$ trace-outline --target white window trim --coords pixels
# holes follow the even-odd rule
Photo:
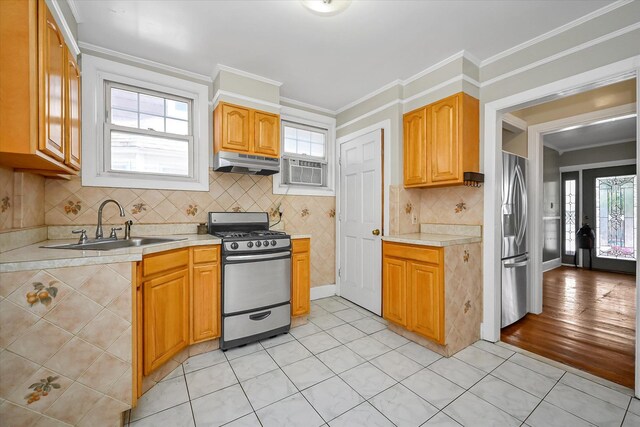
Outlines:
[[[82,125],[82,186],[89,186],[176,190],[209,191],[209,120],[208,87],[201,84],[85,54],[82,58],[82,70],[83,74],[82,87],[83,120]],[[193,167],[191,177],[166,176],[134,174],[108,173],[104,164],[105,81],[109,81],[175,95],[180,97],[192,99]]]
[[[335,196],[335,170],[336,166],[335,155],[335,149],[336,121],[334,118],[294,108],[282,106],[281,109],[281,120],[319,128],[327,129],[326,149],[327,173],[327,186],[322,188],[302,185],[286,185],[281,182],[281,174],[273,174],[273,194],[288,195]],[[315,161],[317,158],[307,156],[306,160]],[[285,156],[283,148],[281,144],[281,156]],[[302,158],[298,156],[289,156],[293,158]],[[279,142],[282,144],[282,137]]]

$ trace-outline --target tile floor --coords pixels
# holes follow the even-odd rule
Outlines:
[[[190,358],[140,399],[138,407],[127,414],[129,427],[158,426],[302,426],[306,427],[325,426],[525,426],[535,427],[596,426],[640,426],[640,400],[630,397],[631,391],[602,385],[502,346],[480,341],[448,359],[419,346],[388,330],[384,320],[338,296],[312,302],[311,323],[292,329],[291,333],[225,352],[218,350]]]

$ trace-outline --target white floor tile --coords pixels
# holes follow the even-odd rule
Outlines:
[[[258,352],[234,359],[230,361],[232,367],[240,382],[244,381],[275,369],[278,367],[276,364],[266,351],[263,350]]]
[[[300,339],[306,336],[308,336],[316,333],[321,332],[321,329],[313,323],[309,321],[309,323],[294,328],[290,330],[290,334],[296,338],[296,339]]]
[[[519,420],[524,421],[540,402],[541,398],[536,397],[508,383],[490,375],[489,375],[472,387],[469,391],[479,397],[511,415]]]
[[[556,381],[546,376],[515,363],[508,360],[492,372],[492,375],[501,379],[511,384],[542,399],[555,385]]]
[[[623,394],[617,391],[584,378],[568,372],[561,378],[560,382],[573,388],[577,389],[597,398],[615,405],[626,410],[629,405],[631,397]]]
[[[309,357],[309,358],[293,363],[282,368],[285,373],[300,391],[329,378],[335,374],[320,361],[320,360],[315,357]]]
[[[184,366],[180,365],[177,367],[167,375],[163,378],[162,377],[161,381],[165,381],[171,379],[181,376],[184,376],[184,372],[183,367]]]
[[[237,358],[263,350],[263,348],[259,342],[257,342],[234,348],[228,350],[224,353],[228,360],[230,361]]]
[[[414,342],[410,342],[398,348],[397,347],[396,351],[411,359],[425,367],[438,360],[443,357],[442,356]]]
[[[335,316],[341,319],[346,322],[353,322],[357,320],[365,318],[366,316],[364,315],[352,308],[346,308],[348,309],[338,311],[333,313]]]
[[[340,326],[327,330],[328,335],[329,334],[339,341],[344,344],[366,336],[363,332],[348,324],[345,324]]]
[[[376,358],[370,361],[375,366],[393,378],[397,381],[401,381],[422,369],[422,365],[417,363],[403,355],[395,351],[391,351]]]
[[[640,399],[636,398],[632,398],[630,405],[628,410],[633,413],[637,415],[640,415]]]
[[[340,346],[318,354],[317,357],[334,372],[338,374],[353,368],[365,362],[366,360],[345,346]]]
[[[533,427],[592,427],[592,424],[561,409],[547,402],[543,401],[533,412],[527,419],[525,423]]]
[[[177,427],[193,427],[195,426],[190,404],[187,402],[182,404],[157,413],[129,424],[132,427],[154,427],[163,425]]]
[[[293,341],[295,338],[289,333],[284,333],[286,334],[281,334],[274,337],[270,338],[260,341],[260,343],[265,349],[278,345],[288,342]]]
[[[444,412],[459,423],[465,426],[477,426],[479,421],[482,420],[482,425],[496,427],[513,427],[520,426],[521,422],[512,416],[490,404],[471,393],[467,392],[461,396],[444,409]]]
[[[416,427],[422,424],[438,412],[438,409],[419,397],[401,384],[397,384],[392,387],[373,397],[369,402],[398,427]]]
[[[422,427],[460,427],[460,424],[442,412],[440,412],[427,421]]]
[[[379,341],[367,336],[366,336],[346,344],[347,347],[365,359],[370,360],[388,352],[392,350],[392,349]]]
[[[354,407],[365,401],[364,399],[343,381],[338,377],[334,377],[329,379],[304,390],[302,393],[324,420],[329,421],[344,413]]]
[[[227,424],[223,427],[262,427],[255,413],[251,413]]]
[[[489,352],[504,359],[507,359],[512,356],[515,352],[485,340],[479,340],[474,343],[473,346]]]
[[[316,300],[317,304],[321,307],[328,312],[332,313],[349,308],[348,306],[340,302],[330,298],[323,298],[325,299]]]
[[[554,387],[544,400],[556,406],[599,426],[617,426],[621,425],[625,412],[625,410],[605,401],[598,399],[583,392],[572,388],[560,383]]]
[[[317,354],[339,346],[342,344],[324,331],[319,333],[305,337],[298,341],[303,345],[310,351],[314,354]]]
[[[554,380],[559,380],[565,372],[560,369],[519,353],[515,353],[509,360],[510,361],[537,372],[550,378]]]
[[[493,354],[473,346],[469,346],[454,355],[458,359],[487,373],[492,371],[506,360]]]
[[[161,382],[157,384],[143,395],[138,401],[137,407],[131,410],[131,421],[134,421],[188,401],[189,399],[187,392],[186,384],[184,376],[180,376],[169,380]]]
[[[267,351],[280,367],[285,366],[308,357],[312,354],[301,344],[296,340],[267,349]]]
[[[219,363],[226,362],[227,360],[224,353],[220,350],[216,350],[190,357],[183,364],[184,372],[187,373],[200,369],[215,365]]]
[[[326,314],[316,317],[310,319],[312,323],[313,323],[319,327],[324,330],[330,329],[345,323],[343,320],[330,313],[326,312],[324,313]]]
[[[254,409],[255,410],[265,407],[277,401],[294,394],[298,391],[294,385],[287,377],[282,370],[277,369],[240,383]]]
[[[192,401],[192,408],[197,426],[217,427],[242,417],[252,412],[252,409],[240,385],[234,385],[229,387],[193,400]]]
[[[392,378],[368,362],[340,374],[341,378],[367,400],[375,395],[394,385],[397,382]]]
[[[453,357],[448,358],[443,358],[433,363],[427,368],[433,371],[466,389],[470,388],[474,384],[484,377],[486,373],[463,362]]]
[[[371,405],[367,402],[365,402],[360,405],[335,419],[328,424],[332,427],[354,427],[358,426],[375,427],[393,427],[393,424]]]
[[[324,422],[322,419],[302,395],[298,393],[257,411],[257,415],[264,427],[316,427],[321,426]]]
[[[640,425],[640,416],[630,412],[627,412],[623,422],[622,427],[639,427]]]
[[[441,376],[427,369],[424,369],[402,381],[402,384],[436,407],[442,409],[466,391],[461,387]]]
[[[370,335],[370,336],[381,342],[389,347],[394,349],[406,344],[410,341],[407,339],[387,329],[385,329]]]
[[[351,322],[352,326],[353,326],[367,334],[371,334],[377,332],[381,330],[386,329],[386,326],[374,319],[373,315],[372,317],[367,317]]]
[[[188,373],[186,376],[187,385],[190,397],[192,400],[202,396],[219,390],[225,388],[238,382],[235,375],[228,362],[226,362]]]

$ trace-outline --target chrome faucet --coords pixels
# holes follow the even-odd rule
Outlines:
[[[97,239],[103,239],[102,216],[102,212],[105,205],[111,202],[116,204],[120,211],[120,217],[125,217],[125,212],[122,206],[116,200],[112,199],[107,199],[99,205],[98,214],[98,219],[95,237]]]

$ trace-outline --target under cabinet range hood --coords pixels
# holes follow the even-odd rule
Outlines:
[[[220,172],[229,172],[256,175],[272,175],[280,172],[280,158],[275,158],[251,155],[225,151],[219,151],[214,154],[213,170]]]

